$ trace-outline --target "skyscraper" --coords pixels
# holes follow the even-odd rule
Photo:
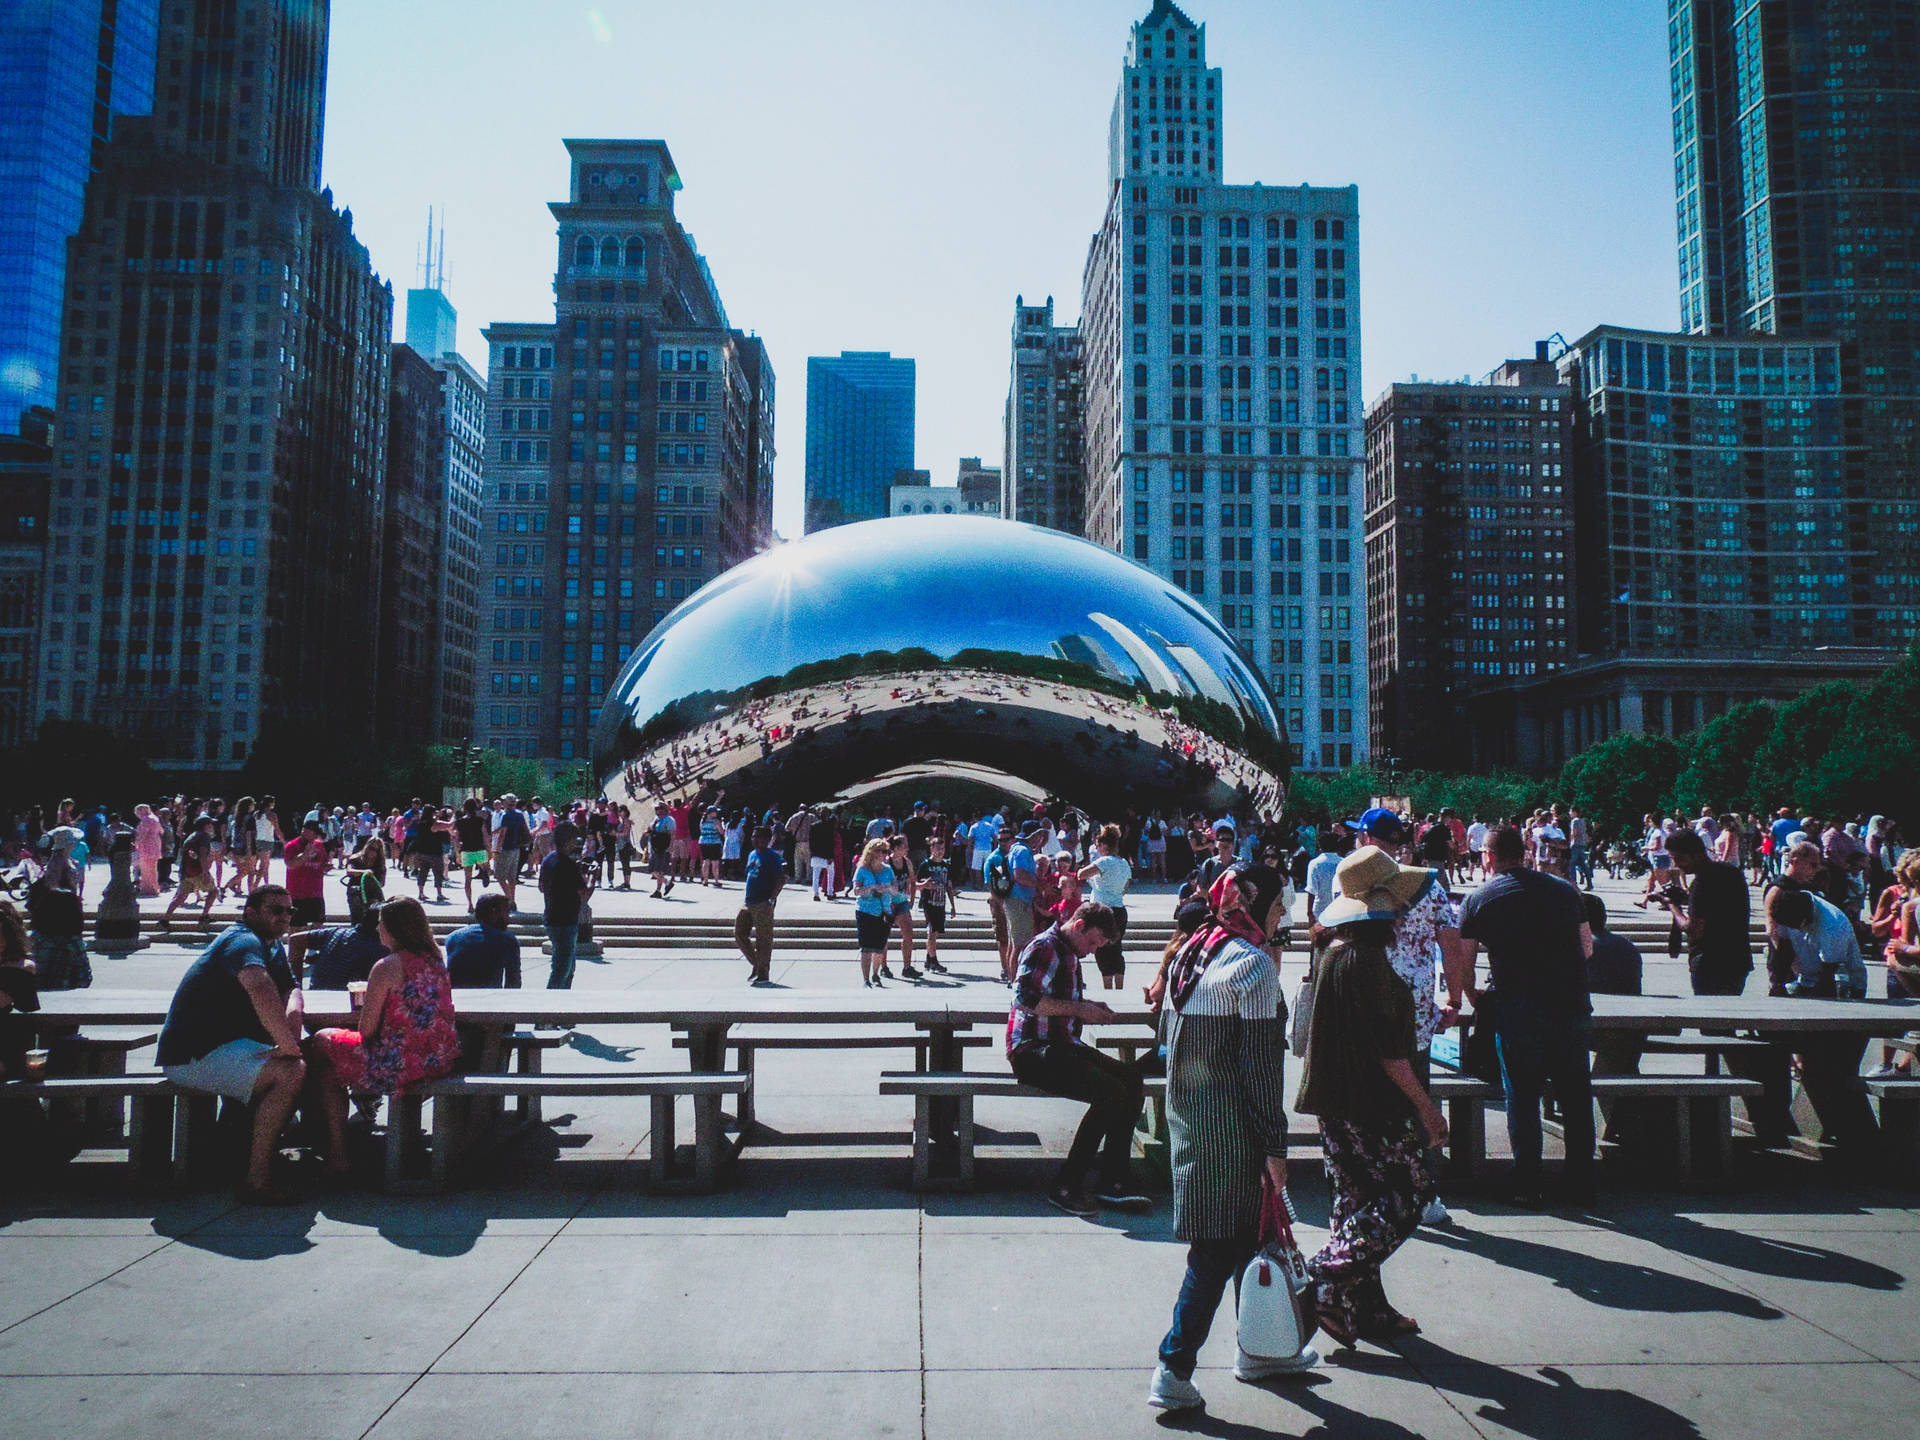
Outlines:
[[[731,327],[709,268],[674,212],[681,177],[661,140],[569,140],[570,197],[550,206],[559,231],[553,324],[493,326],[486,331],[497,368],[490,377],[482,529],[493,556],[481,608],[483,689],[476,695],[476,738],[514,754],[583,761],[606,687],[642,638],[680,599],[763,547],[770,535],[773,371],[759,340]]]
[[[23,410],[31,406],[52,407],[55,396],[67,243],[81,222],[86,184],[100,147],[109,139],[115,115],[146,113],[153,101],[159,0],[64,0],[8,7],[5,37],[0,46],[0,433],[18,434]]]
[[[1053,297],[1049,296],[1043,306],[1029,306],[1017,296],[1012,341],[1012,371],[1004,418],[1004,460],[1000,514],[1078,535],[1084,532],[1084,479],[1082,439],[1085,376],[1079,327],[1055,325]]]
[[[1358,189],[1223,184],[1222,72],[1207,67],[1205,31],[1168,0],[1159,0],[1133,30],[1110,128],[1108,208],[1086,258],[1080,328],[1085,372],[1086,536],[1164,574],[1212,609],[1281,696],[1298,763],[1315,770],[1351,764],[1367,756],[1361,465]]]
[[[1920,406],[1920,49],[1920,5],[1899,0],[1669,0],[1669,26],[1678,216],[1682,328],[1693,334],[1839,341],[1847,392],[1856,393],[1865,467],[1843,498],[1871,506],[1873,538],[1867,546],[1849,542],[1846,582],[1882,643],[1902,644],[1920,637]]]
[[[318,191],[328,11],[306,0],[259,0],[245,7],[167,6],[159,37],[160,90],[152,117],[123,119],[102,151],[78,234],[70,243],[40,677],[42,709],[109,725],[143,744],[157,764],[194,769],[236,766],[273,729],[352,742],[372,735],[392,296],[329,194]]]
[[[887,515],[893,475],[914,468],[916,367],[914,360],[881,352],[844,352],[838,357],[809,357],[805,466],[805,532]]]
[[[1480,383],[1394,383],[1367,412],[1366,476],[1367,616],[1371,745],[1376,759],[1391,754],[1400,766],[1432,769],[1491,768],[1514,758],[1474,728],[1469,700],[1476,692],[1507,679],[1551,674],[1574,656],[1573,498],[1568,472],[1569,394],[1542,342],[1532,360],[1508,360]]]
[[[38,714],[34,702],[41,605],[46,567],[51,452],[47,440],[53,412],[36,407],[23,413],[19,435],[0,435],[0,748],[15,746],[31,739]]]

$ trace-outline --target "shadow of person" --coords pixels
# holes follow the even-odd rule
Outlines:
[[[1584,1386],[1560,1368],[1548,1366],[1531,1373],[1468,1359],[1417,1336],[1400,1341],[1397,1348],[1413,1365],[1420,1378],[1438,1390],[1476,1397],[1485,1402],[1471,1415],[1537,1440],[1560,1440],[1576,1435],[1583,1440],[1697,1440],[1701,1433],[1695,1422],[1651,1399],[1623,1389]]]
[[[1906,1278],[1900,1273],[1846,1253],[1779,1236],[1759,1235],[1709,1226],[1685,1216],[1680,1216],[1639,1233],[1655,1244],[1707,1263],[1759,1274],[1886,1291],[1901,1290]]]
[[[1484,1258],[1503,1268],[1522,1270],[1553,1281],[1554,1285],[1594,1304],[1616,1309],[1663,1313],[1722,1312],[1753,1319],[1772,1320],[1782,1318],[1782,1312],[1745,1293],[1633,1263],[1600,1258],[1506,1234],[1480,1231],[1427,1229],[1421,1235],[1428,1243]]]
[[[1364,1413],[1334,1402],[1331,1391],[1336,1387],[1335,1377],[1323,1373],[1313,1373],[1303,1377],[1265,1381],[1253,1386],[1307,1413],[1318,1422],[1303,1432],[1290,1425],[1272,1429],[1256,1424],[1226,1420],[1201,1409],[1162,1413],[1158,1418],[1160,1429],[1213,1437],[1223,1440],[1271,1440],[1282,1435],[1303,1440],[1406,1440],[1424,1440],[1423,1433],[1386,1417]]]

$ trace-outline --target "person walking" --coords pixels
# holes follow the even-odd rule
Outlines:
[[[750,964],[749,983],[756,987],[770,985],[775,901],[787,878],[782,858],[772,845],[772,831],[761,825],[753,832],[752,847],[745,860],[745,885],[742,904],[736,915],[734,933],[736,945]]]
[[[944,933],[950,900],[957,896],[957,889],[951,872],[946,839],[937,833],[931,837],[929,854],[915,866],[914,880],[926,933],[926,971],[946,975],[948,969],[937,958],[939,937]]]
[[[1125,898],[1133,877],[1132,866],[1118,853],[1124,840],[1119,825],[1107,824],[1100,829],[1095,841],[1096,855],[1077,875],[1088,886],[1087,898],[1107,906],[1115,915],[1116,934],[1111,943],[1101,947],[1095,957],[1103,988],[1118,990],[1124,986],[1124,956],[1122,947],[1128,922]]]
[[[163,849],[163,824],[151,806],[141,803],[135,807],[136,823],[134,844],[138,875],[138,895],[143,898],[157,897],[160,893],[158,868]]]
[[[1458,957],[1448,968],[1449,1003],[1456,1009],[1471,986],[1478,952],[1486,948],[1493,1017],[1514,1164],[1513,1193],[1519,1204],[1542,1203],[1541,1097],[1544,1084],[1551,1082],[1562,1118],[1566,1157],[1562,1183],[1565,1200],[1575,1204],[1591,1203],[1595,1144],[1590,1082],[1591,1014],[1587,967],[1594,943],[1579,891],[1563,878],[1524,868],[1524,844],[1517,830],[1505,826],[1489,836],[1484,856],[1491,878],[1463,902]]]
[[[893,886],[891,895],[892,923],[899,934],[903,957],[901,978],[916,981],[924,977],[913,965],[915,935],[912,911],[915,894],[914,870],[907,840],[904,835],[896,835],[890,838],[888,863],[893,873]],[[888,979],[895,978],[883,960],[880,973]]]
[[[1174,1238],[1188,1244],[1187,1269],[1149,1391],[1149,1404],[1160,1409],[1190,1409],[1204,1402],[1191,1376],[1229,1278],[1237,1281],[1257,1249],[1263,1195],[1285,1190],[1288,1131],[1284,1102],[1285,1012],[1277,969],[1265,943],[1272,927],[1284,921],[1284,887],[1276,871],[1254,866],[1220,878],[1210,896],[1214,917],[1176,954],[1168,975],[1164,1029],[1167,1052],[1167,1108],[1172,1154]],[[1244,1382],[1307,1369],[1319,1360],[1311,1347],[1280,1361],[1238,1354],[1234,1374]],[[1110,856],[1120,839],[1117,826],[1106,826],[1096,842]]]
[[[884,838],[874,838],[865,843],[851,881],[855,902],[856,942],[858,947],[863,986],[878,986],[881,982],[892,925],[892,891],[894,876],[889,860],[890,847]]]
[[[1382,1266],[1416,1229],[1424,1209],[1436,1193],[1428,1156],[1447,1141],[1446,1121],[1414,1073],[1415,1021],[1412,994],[1395,973],[1387,956],[1403,901],[1392,885],[1369,889],[1366,855],[1374,847],[1364,847],[1342,862],[1340,892],[1319,916],[1331,936],[1318,968],[1307,1049],[1296,1110],[1319,1117],[1331,1200],[1326,1245],[1309,1260],[1319,1327],[1346,1348],[1363,1338],[1386,1341],[1419,1332],[1419,1325],[1387,1303],[1381,1279]]]
[[[579,837],[569,837],[566,844],[556,846],[541,862],[538,884],[545,901],[544,923],[549,939],[551,965],[548,989],[570,989],[573,981],[580,916],[591,885],[588,875],[578,862]]]

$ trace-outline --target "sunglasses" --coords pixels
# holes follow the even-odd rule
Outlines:
[[[269,916],[288,915],[292,914],[292,906],[287,904],[275,905],[270,904],[259,907],[262,913]]]

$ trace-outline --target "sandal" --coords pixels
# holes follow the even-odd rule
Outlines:
[[[1422,1331],[1419,1323],[1411,1317],[1392,1310],[1387,1309],[1359,1329],[1360,1337],[1372,1340],[1389,1340],[1418,1334]]]

